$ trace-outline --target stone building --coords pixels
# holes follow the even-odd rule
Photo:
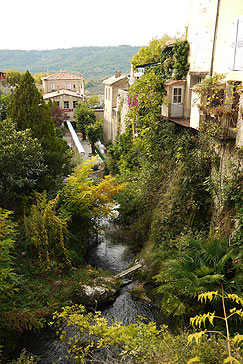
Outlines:
[[[105,84],[104,115],[104,140],[113,142],[116,138],[117,134],[117,111],[118,113],[117,104],[118,89],[127,90],[128,88],[128,78],[126,75],[122,75],[118,71],[115,75],[103,81],[104,86]]]
[[[222,89],[224,89],[228,99],[233,99],[234,88],[231,85],[242,85],[243,81],[243,0],[234,0],[233,6],[231,0],[191,0],[188,27],[188,40],[190,48],[188,61],[190,65],[189,73],[186,80],[172,80],[166,82],[167,96],[167,100],[162,106],[162,115],[172,121],[197,129],[199,128],[200,121],[203,117],[199,107],[203,101],[197,91],[197,86],[205,77],[210,76],[216,73],[225,75],[222,81]],[[236,117],[225,124],[228,130],[229,137],[236,138],[236,145],[239,146],[243,145],[243,135],[242,114],[240,111],[243,107],[243,100],[242,98]],[[228,108],[231,109],[235,108],[234,101]]]
[[[50,100],[57,103],[58,106],[66,113],[70,120],[73,120],[74,115],[74,111],[79,102],[83,102],[84,98],[84,80],[82,76],[77,76],[72,74],[65,71],[61,71],[52,75],[42,78],[42,87],[44,92],[43,97],[46,102]]]

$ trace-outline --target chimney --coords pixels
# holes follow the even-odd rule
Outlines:
[[[121,72],[120,71],[116,71],[115,76],[115,78],[117,78],[121,76]]]

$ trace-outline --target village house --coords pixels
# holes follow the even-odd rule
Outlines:
[[[167,102],[162,105],[162,116],[172,121],[197,129],[204,116],[199,107],[203,102],[198,92],[198,86],[205,77],[210,76],[216,73],[220,74],[224,74],[224,78],[221,82],[222,94],[226,103],[226,99],[231,100],[228,110],[233,111],[230,119],[223,121],[229,138],[236,138],[236,145],[239,146],[243,144],[243,131],[242,112],[240,111],[243,106],[243,98],[239,104],[235,97],[235,90],[238,85],[242,85],[243,79],[243,0],[234,0],[233,6],[231,0],[191,0],[190,5],[190,9],[187,40],[190,46],[189,56],[188,60],[190,67],[186,80],[170,80],[166,82],[167,98]]]
[[[42,78],[42,87],[44,92],[43,97],[46,103],[50,100],[56,103],[60,107],[63,112],[65,112],[69,119],[73,121],[75,109],[79,103],[83,102],[84,98],[84,80],[82,76],[77,76],[72,74],[65,71],[61,71],[59,72]]]
[[[122,75],[119,71],[115,75],[103,81],[104,86],[105,84],[104,113],[104,140],[113,142],[116,138],[118,134],[118,129],[119,129],[117,116],[118,110],[117,98],[119,89],[126,90],[128,89],[128,78],[126,75]]]

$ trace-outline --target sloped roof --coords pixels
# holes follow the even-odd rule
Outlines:
[[[109,78],[104,80],[103,83],[103,84],[107,85],[111,85],[110,86],[121,80],[126,79],[127,79],[127,76],[126,75],[122,75],[118,77],[114,76],[113,76]]]
[[[58,72],[49,76],[42,78],[45,80],[83,80],[83,77],[81,76],[77,76],[72,74],[65,71],[61,71],[59,72]]]
[[[168,79],[170,80],[166,80],[164,83],[165,86],[173,85],[177,85],[178,83],[178,85],[185,84],[186,82],[186,80],[174,80]]]

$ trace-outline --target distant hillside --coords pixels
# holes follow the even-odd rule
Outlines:
[[[24,50],[0,50],[0,70],[13,69],[21,71],[29,70],[31,73],[52,72],[63,70],[67,70],[73,72],[77,72],[82,74],[86,80],[92,80],[103,79],[107,76],[112,76],[117,69],[123,73],[128,73],[130,69],[130,61],[133,55],[137,53],[140,47],[125,45],[120,46],[98,47],[86,47],[62,49],[48,50],[39,51],[35,50],[28,51]]]

